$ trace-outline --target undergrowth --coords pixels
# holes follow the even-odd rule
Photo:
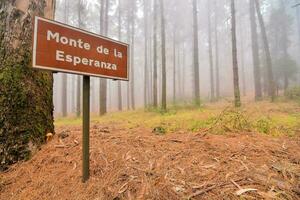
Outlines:
[[[167,112],[162,113],[160,109],[148,108],[145,110],[139,109],[141,110],[114,113],[110,113],[103,117],[93,116],[91,117],[92,123],[107,124],[117,124],[126,129],[132,129],[140,127],[144,127],[155,134],[160,135],[182,132],[208,132],[212,134],[240,133],[247,132],[257,132],[263,134],[274,136],[285,135],[291,136],[298,132],[300,128],[300,116],[296,109],[300,109],[296,104],[288,103],[290,102],[271,103],[264,101],[263,102],[251,103],[245,105],[244,107],[237,109],[228,104],[223,102],[211,104],[205,106],[197,107],[190,105],[178,105],[168,108]],[[69,118],[65,119],[60,119],[56,120],[56,126],[67,125],[81,125],[81,119],[75,118]]]

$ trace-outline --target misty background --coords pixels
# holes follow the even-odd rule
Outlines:
[[[106,87],[106,112],[135,109],[153,105],[153,87],[154,81],[153,74],[155,62],[155,50],[157,63],[157,86],[158,103],[161,104],[161,74],[162,58],[161,49],[162,45],[161,30],[161,11],[160,3],[153,0],[56,0],[55,20],[92,32],[112,38],[130,44],[131,50],[131,70],[129,82],[108,80]],[[216,101],[223,98],[233,98],[231,24],[230,0],[197,0],[198,21],[200,94],[202,101]],[[194,94],[194,65],[193,11],[193,0],[163,0],[164,8],[166,47],[166,63],[167,99],[168,105],[193,102]],[[300,85],[300,0],[260,0],[260,6],[267,33],[272,59],[274,79],[278,95],[282,95],[285,89]],[[237,51],[239,70],[239,79],[241,95],[254,99],[254,83],[251,30],[248,0],[236,0],[236,13]],[[59,73],[54,73],[54,101],[56,117],[81,115],[82,76]],[[262,90],[266,95],[266,62],[259,23],[256,18],[260,63]],[[91,113],[100,114],[100,78],[91,78]],[[154,44],[154,35],[157,39],[157,49]],[[212,89],[214,94],[212,99]]]

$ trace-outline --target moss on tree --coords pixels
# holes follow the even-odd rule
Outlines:
[[[6,0],[1,2],[0,7],[0,78],[0,171],[8,168],[8,166],[21,160],[29,159],[32,153],[37,149],[45,142],[45,137],[48,132],[54,132],[53,119],[53,109],[52,92],[53,79],[51,73],[38,71],[31,68],[32,48],[31,49],[32,37],[32,23],[34,15],[43,15],[45,3],[44,1],[30,1],[28,11],[25,13],[17,9],[11,1]]]

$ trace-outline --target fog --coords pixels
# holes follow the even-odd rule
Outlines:
[[[56,5],[55,20],[130,44],[131,50],[130,81],[121,81],[121,110],[129,110],[153,106],[154,98],[154,70],[155,60],[157,61],[157,86],[158,104],[161,105],[162,89],[162,39],[161,0],[157,0],[157,8],[155,13],[155,0],[57,0]],[[217,101],[224,98],[232,100],[234,95],[232,53],[232,32],[230,0],[197,0],[198,38],[199,73],[200,83],[200,97],[202,102]],[[166,76],[167,106],[176,104],[193,103],[195,97],[194,46],[193,0],[162,0],[164,7],[164,14],[166,45]],[[265,25],[269,47],[271,53],[273,74],[276,90],[276,95],[280,95],[287,89],[300,84],[300,75],[299,70],[300,56],[300,0],[260,0],[260,9]],[[254,67],[253,60],[253,42],[250,19],[249,2],[255,0],[235,0],[236,20],[236,38],[240,94],[250,99],[255,99]],[[82,87],[81,76],[59,73],[54,73],[54,93],[55,117],[80,115],[78,107],[81,103]],[[267,96],[267,66],[262,32],[256,12],[255,17],[257,32],[260,78],[263,96]],[[118,81],[107,80],[107,112],[112,112],[120,110],[118,91]],[[100,89],[99,78],[92,77],[91,82],[91,112],[95,115],[99,115],[100,97]],[[155,34],[157,39],[157,49],[154,48]],[[157,55],[155,59],[155,50]]]

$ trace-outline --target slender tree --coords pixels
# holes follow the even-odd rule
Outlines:
[[[153,27],[153,106],[156,108],[158,105],[157,88],[157,64],[157,31],[158,13],[158,0],[154,0],[154,11],[153,18],[154,16]]]
[[[41,16],[52,19],[54,19],[55,1],[49,0],[34,1],[26,0],[21,1],[1,0],[0,5],[0,94],[0,171],[7,169],[9,165],[21,160],[28,159],[33,152],[39,149],[40,145],[45,142],[46,134],[50,132],[54,134],[53,115],[53,76],[51,72],[46,72],[38,70],[32,69],[31,65],[32,51],[32,40],[34,16]]]
[[[173,32],[173,102],[175,105],[176,101],[176,27],[175,29],[176,25],[174,23]]]
[[[218,32],[218,13],[217,0],[214,1],[215,11],[215,19],[214,23],[215,39],[215,59],[216,83],[216,99],[219,99],[220,97],[220,83],[219,66],[219,49]]]
[[[65,117],[67,116],[67,74],[63,73],[62,76],[62,95],[61,93],[62,100],[61,98],[62,102],[62,116]],[[68,1],[66,0],[64,2],[64,15],[63,19],[64,23],[68,23],[68,6],[69,8]]]
[[[213,101],[215,100],[215,91],[214,78],[213,61],[212,43],[212,38],[211,21],[211,5],[210,0],[207,0],[207,6],[208,10],[207,14],[208,28],[208,47],[209,57],[210,75],[210,80],[211,96],[210,100]]]
[[[122,31],[122,23],[121,19],[122,15],[121,0],[118,0],[118,39],[121,40],[122,40],[121,29]],[[117,82],[118,86],[117,84],[118,90],[118,110],[121,111],[122,109],[122,88],[121,81],[119,81]]]
[[[148,91],[148,69],[149,71],[148,66],[148,1],[146,0],[144,0],[144,52],[145,50],[144,55],[144,106],[146,107],[148,103],[147,97]]]
[[[275,91],[273,75],[272,62],[268,39],[264,22],[262,13],[261,12],[260,5],[258,0],[254,0],[255,2],[256,7],[256,11],[258,18],[258,19],[260,26],[263,44],[265,54],[266,58],[267,71],[267,75],[268,81],[267,79],[268,87],[268,94],[271,98],[272,101],[276,100],[275,99]]]
[[[252,50],[253,70],[254,82],[255,96],[255,100],[261,100],[262,96],[261,78],[260,63],[259,52],[258,41],[257,28],[255,10],[255,4],[254,0],[250,0],[249,2],[250,14],[251,35],[252,46]]]
[[[300,52],[300,4],[298,3],[297,5],[297,0],[296,1],[296,12],[297,20],[298,34],[298,42],[299,54]]]
[[[100,96],[100,105],[99,114],[101,115],[105,115],[107,112],[107,79],[101,78],[100,81],[100,92],[99,90]],[[102,23],[103,25],[100,33],[106,36],[108,35],[108,24],[109,24],[108,20],[108,15],[110,4],[109,5],[110,1],[109,0],[105,0],[105,4],[102,0],[103,5],[102,3],[101,7],[101,10],[104,11],[104,14],[102,14]],[[102,5],[104,7],[104,4],[105,6],[105,8],[103,8],[102,9]]]
[[[135,51],[135,20],[136,4],[136,0],[131,0],[131,6],[132,10],[131,15],[131,21],[130,19],[131,25],[131,82],[130,80],[131,86],[130,85],[131,91],[131,107],[134,111],[135,107],[135,81],[134,64],[135,59],[134,58],[135,54],[134,49]]]
[[[128,2],[127,7],[127,18],[126,22],[127,21],[126,27],[127,37],[126,35],[127,39],[127,43],[130,44],[131,42],[131,37],[130,39],[131,33],[131,28],[130,30],[131,21],[130,23],[132,8],[131,6]],[[127,85],[127,110],[131,109],[130,108],[130,83],[128,80]],[[132,67],[132,62],[129,69],[129,73],[132,72],[130,71]],[[132,53],[131,50],[130,48],[130,53]],[[133,56],[131,55],[130,55],[131,57]],[[132,77],[129,78],[132,79]]]
[[[200,89],[199,70],[199,57],[198,36],[198,21],[197,0],[193,0],[193,41],[194,39],[193,45],[194,49],[193,53],[194,65],[194,96],[195,104],[199,106],[200,106]]]
[[[165,111],[166,111],[167,107],[166,96],[167,91],[166,80],[166,51],[165,26],[164,6],[164,0],[160,0],[161,16],[161,34],[162,46],[161,50],[162,56],[162,93],[162,110]]]
[[[82,77],[78,75],[77,78],[77,99],[76,104],[76,116],[79,117],[80,117],[81,113],[81,93]],[[84,22],[82,14],[84,11],[85,7],[82,0],[78,0],[77,8],[78,20],[78,27],[80,28],[84,28]]]
[[[235,0],[231,0],[231,14],[232,38],[232,51],[233,69],[233,76],[234,94],[234,101],[235,107],[240,107],[241,105],[240,95],[239,82],[238,62],[237,53],[236,34],[236,21]]]

